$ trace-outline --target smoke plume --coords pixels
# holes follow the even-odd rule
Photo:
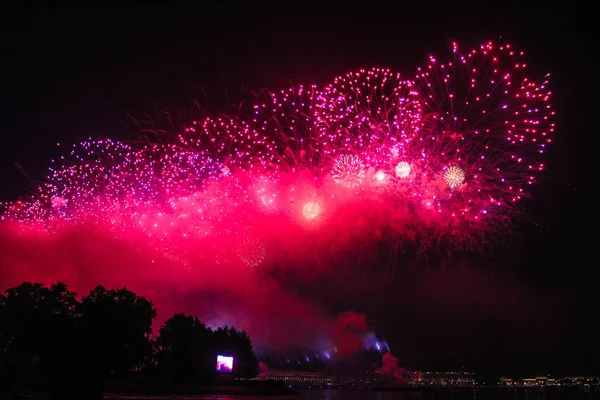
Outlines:
[[[364,348],[364,337],[370,332],[367,320],[365,316],[355,312],[349,311],[341,314],[337,317],[332,325],[331,336],[335,347],[339,356],[347,356],[363,348]]]
[[[198,260],[188,265],[157,255],[152,248],[139,246],[139,241],[130,243],[95,228],[74,228],[53,234],[17,232],[11,228],[0,225],[0,291],[18,285],[25,281],[40,282],[46,284],[64,282],[79,295],[85,295],[97,285],[113,288],[125,287],[151,300],[157,311],[155,330],[176,311],[195,315],[210,326],[234,326],[247,332],[257,348],[284,349],[302,347],[317,347],[319,341],[328,342],[328,329],[334,319],[309,301],[288,292],[277,281],[257,274],[257,270],[238,262],[222,263],[216,266],[203,262],[201,257],[214,250],[199,251]]]
[[[384,377],[392,379],[398,383],[407,384],[407,370],[398,366],[398,358],[393,355],[389,352],[388,352],[383,355],[382,360],[382,368],[377,369],[376,373]]]
[[[266,379],[268,376],[268,371],[269,373],[268,366],[263,362],[259,362],[259,376],[258,374],[259,379]]]

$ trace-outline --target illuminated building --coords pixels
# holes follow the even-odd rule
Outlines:
[[[367,373],[363,378],[355,377],[337,377],[331,376],[324,372],[292,371],[269,371],[268,376],[264,379],[275,381],[282,381],[290,386],[299,387],[309,387],[313,386],[317,387],[356,388],[366,388],[375,385],[380,385],[385,383],[385,379],[380,376],[373,373]]]
[[[323,384],[327,384],[332,382],[332,378],[328,377],[325,372],[316,372],[294,371],[269,371],[268,375],[267,380],[283,381],[287,383],[300,383]]]
[[[499,386],[508,387],[552,387],[556,386],[575,387],[600,386],[600,378],[594,377],[580,377],[582,376],[559,378],[552,378],[545,376],[538,376],[522,379],[514,379],[503,377],[499,379]]]
[[[414,372],[409,374],[408,383],[415,386],[438,386],[461,387],[472,387],[476,385],[475,374],[466,372]]]
[[[518,386],[518,381],[516,381],[510,378],[502,377],[499,380],[500,386],[510,387],[517,386]]]
[[[270,371],[266,380],[282,381],[291,386],[309,386],[350,387],[361,388],[376,386],[380,386],[397,385],[391,379],[380,376],[372,372],[361,378],[356,379],[352,378],[343,378],[330,376],[324,372],[292,371]],[[413,372],[408,375],[406,385],[411,386],[436,387],[474,387],[476,384],[474,373],[457,372]]]
[[[521,381],[515,380],[512,386],[529,387],[535,386],[539,387],[552,386],[556,386],[560,384],[556,379],[543,376],[537,376],[539,377],[526,378]],[[509,385],[504,385],[507,386]]]
[[[600,386],[600,377],[582,376],[572,376],[570,377],[566,377],[561,380],[562,385],[567,386]]]

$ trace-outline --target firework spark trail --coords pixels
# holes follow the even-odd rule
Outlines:
[[[365,198],[396,202],[397,210],[413,222],[423,221],[424,232],[435,222],[441,235],[451,236],[460,231],[454,242],[467,242],[479,236],[478,229],[494,230],[496,222],[510,217],[514,203],[527,195],[524,185],[532,184],[544,165],[539,160],[554,128],[546,76],[540,85],[526,77],[523,56],[508,45],[498,46],[488,43],[462,56],[454,43],[454,60],[443,64],[430,56],[428,67],[420,69],[412,82],[384,69],[362,70],[339,77],[321,91],[314,87],[299,86],[276,94],[265,92],[259,98],[248,123],[235,118],[210,118],[190,124],[171,144],[148,144],[138,148],[106,139],[81,143],[59,167],[52,167],[48,180],[30,200],[8,204],[2,219],[54,230],[66,222],[106,221],[116,230],[140,229],[152,237],[154,227],[166,236],[171,226],[183,237],[197,237],[199,227],[202,234],[240,233],[242,223],[232,223],[234,215],[245,223],[260,224],[260,211],[300,213],[306,202],[313,201],[309,220],[317,217],[315,210],[327,209],[330,218],[339,204],[355,201],[358,214]],[[328,183],[331,178],[345,188],[362,190],[354,196]],[[330,205],[314,203],[315,195]],[[396,229],[402,235],[403,223]]]
[[[277,150],[278,162],[285,171],[294,171],[300,168],[307,168],[314,169],[321,157],[322,145],[314,133],[318,122],[315,112],[318,105],[322,101],[321,92],[313,85],[309,87],[300,86],[291,88],[275,93],[264,91],[257,97],[257,103],[253,108],[253,116],[252,121],[260,132],[266,133]]]
[[[323,95],[323,100],[319,105],[320,119],[319,139],[323,144],[325,153],[332,155],[348,152],[361,156],[369,165],[376,167],[388,163],[391,149],[403,156],[403,146],[419,134],[421,122],[421,100],[418,93],[413,89],[414,83],[400,79],[400,75],[381,69],[372,69],[350,73],[343,77],[336,78],[332,84],[326,86]]]
[[[523,54],[508,46],[489,43],[462,55],[455,44],[452,61],[441,62],[433,57],[411,80],[385,69],[361,70],[336,78],[321,90],[315,86],[298,86],[276,93],[262,92],[246,117],[218,117],[187,123],[181,132],[174,132],[169,143],[162,135],[160,143],[125,144],[108,139],[86,141],[52,164],[47,179],[30,198],[5,204],[2,229],[28,237],[32,234],[60,237],[78,229],[90,229],[108,235],[167,269],[168,274],[179,267],[203,276],[219,274],[246,274],[239,271],[275,264],[286,266],[311,265],[315,274],[325,273],[323,262],[334,264],[339,254],[359,254],[341,259],[362,263],[382,252],[369,246],[379,242],[388,243],[387,262],[393,264],[400,248],[417,248],[421,252],[456,252],[466,249],[480,251],[500,240],[519,214],[519,200],[528,197],[527,186],[535,183],[537,174],[544,169],[543,156],[555,126],[547,75],[539,82],[528,78]],[[349,264],[341,263],[329,266],[344,272]]]

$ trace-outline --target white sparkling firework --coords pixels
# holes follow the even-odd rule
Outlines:
[[[398,178],[405,178],[409,176],[411,168],[409,164],[407,162],[401,161],[396,165],[395,169],[395,173]]]
[[[456,166],[451,166],[445,171],[444,175],[444,179],[447,184],[450,188],[454,188],[459,186],[463,183],[465,179],[465,175],[462,169]]]
[[[380,182],[384,182],[386,178],[386,175],[384,171],[380,170],[376,172],[374,176],[376,180],[376,181]]]
[[[317,217],[320,213],[321,209],[319,204],[318,203],[313,201],[308,201],[303,207],[302,212],[303,216],[307,219],[313,219]]]
[[[332,171],[332,177],[339,184],[348,188],[355,188],[361,184],[365,177],[366,171],[365,166],[360,158],[355,155],[342,155],[336,159]]]

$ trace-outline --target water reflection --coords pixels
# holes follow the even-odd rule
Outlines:
[[[442,390],[435,392],[386,392],[335,390],[310,391],[304,392],[296,397],[305,400],[590,400],[594,398],[600,398],[599,393],[593,393],[581,391],[569,391],[553,390],[549,391],[537,389],[480,389],[474,390]]]
[[[116,400],[591,400],[600,397],[598,392],[571,391],[553,390],[549,391],[537,389],[488,389],[466,390],[442,390],[434,392],[405,392],[358,390],[304,390],[295,395],[275,396],[241,396],[219,395],[183,396],[106,396],[105,399]]]

